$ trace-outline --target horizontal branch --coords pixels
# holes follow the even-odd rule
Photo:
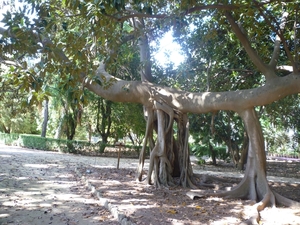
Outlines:
[[[299,74],[291,74],[287,76],[274,78],[264,86],[252,89],[222,92],[201,92],[197,93],[181,91],[176,89],[157,85],[148,82],[130,81],[126,81],[115,78],[106,72],[103,66],[98,68],[96,74],[102,84],[100,85],[87,79],[84,82],[85,87],[97,94],[109,100],[120,102],[129,102],[140,103],[148,107],[153,106],[153,101],[161,102],[165,102],[171,107],[185,113],[206,113],[221,110],[240,111],[252,107],[266,105],[292,94],[299,93],[300,91],[300,78]],[[103,85],[105,82],[110,84],[109,86]]]

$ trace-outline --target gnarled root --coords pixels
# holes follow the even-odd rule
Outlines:
[[[267,181],[265,181],[265,186],[260,184],[261,185],[252,185],[249,176],[244,179],[236,186],[231,189],[233,190],[213,193],[207,193],[207,191],[197,190],[190,191],[185,194],[192,199],[201,198],[211,196],[228,198],[251,199],[254,205],[247,207],[247,211],[248,219],[241,224],[258,224],[261,219],[260,215],[260,211],[264,210],[267,207],[275,207],[277,205],[295,208],[300,208],[300,203],[284,197],[274,191],[268,186]],[[261,193],[265,190],[264,194]],[[254,190],[250,190],[254,187]],[[254,195],[256,197],[253,199]]]

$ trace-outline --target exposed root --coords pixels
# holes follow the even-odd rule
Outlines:
[[[186,193],[191,199],[202,198],[210,196],[229,198],[239,198],[250,199],[255,203],[251,206],[247,207],[247,213],[249,216],[249,218],[241,224],[258,224],[261,218],[259,213],[267,207],[276,207],[276,204],[279,205],[296,208],[300,208],[300,203],[286,198],[275,192],[271,190],[267,183],[266,179],[255,177],[255,179],[248,174],[240,183],[229,191],[225,191],[213,193],[207,193],[207,191],[197,190],[190,191]],[[260,181],[260,185],[254,184],[256,183],[252,181]],[[215,179],[212,177],[208,177],[208,179]],[[253,200],[253,195],[257,196]]]
[[[274,191],[272,191],[275,197],[276,203],[277,205],[289,207],[294,208],[300,208],[300,203],[295,201],[282,196],[282,195],[279,194]]]

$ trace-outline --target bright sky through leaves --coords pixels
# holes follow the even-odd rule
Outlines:
[[[165,67],[167,66],[167,64],[173,63],[175,68],[179,66],[179,64],[183,62],[185,59],[185,57],[183,53],[180,45],[174,41],[172,34],[172,31],[169,31],[161,38],[157,47],[158,47],[158,51],[154,52],[153,56],[160,66]]]

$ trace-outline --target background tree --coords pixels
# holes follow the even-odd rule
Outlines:
[[[37,122],[39,117],[38,112],[33,105],[30,104],[30,99],[28,99],[28,93],[21,88],[23,87],[19,86],[13,87],[10,78],[11,74],[6,69],[1,72],[0,83],[0,131],[6,133],[29,133],[38,134],[38,126]]]

